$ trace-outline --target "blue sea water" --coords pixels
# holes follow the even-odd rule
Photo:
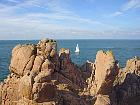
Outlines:
[[[72,61],[79,65],[81,65],[88,60],[94,61],[96,56],[97,51],[102,49],[106,51],[107,50],[113,50],[115,57],[119,62],[122,67],[124,67],[127,60],[135,56],[136,56],[140,57],[140,40],[57,40],[58,45],[58,49],[62,48],[69,48],[71,52],[71,57]],[[20,44],[31,43],[36,44],[39,42],[36,40],[0,40],[0,81],[6,78],[9,73],[8,67],[10,62],[11,56],[11,52],[14,46],[18,45],[16,44]],[[79,55],[75,55],[74,51],[77,43],[79,44],[80,49],[80,53]]]

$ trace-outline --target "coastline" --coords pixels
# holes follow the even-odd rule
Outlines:
[[[140,62],[139,58],[135,57],[127,61],[126,67],[120,69],[119,62],[115,58],[112,51],[106,51],[101,50],[97,52],[95,62],[91,62],[87,61],[85,64],[80,67],[73,63],[71,59],[69,49],[65,48],[60,49],[59,54],[57,51],[57,41],[50,39],[41,40],[38,44],[30,44],[18,45],[12,49],[12,56],[9,68],[11,73],[8,76],[0,86],[0,99],[2,105],[8,105],[10,104],[15,105],[19,105],[23,104],[27,105],[36,105],[40,104],[45,105],[101,105],[122,105],[126,104],[129,105],[129,102],[134,100],[129,100],[132,99],[138,95],[140,91],[139,87],[140,69]],[[14,96],[11,94],[15,94]]]

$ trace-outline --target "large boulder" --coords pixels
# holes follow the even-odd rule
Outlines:
[[[30,100],[32,99],[32,90],[33,84],[33,80],[32,76],[28,75],[24,75],[20,80],[19,87],[19,92],[21,96],[22,97],[23,97]]]
[[[26,71],[30,71],[32,69],[32,65],[35,57],[34,55],[36,54],[36,47],[33,45],[22,45],[22,46],[20,45],[19,47],[19,45],[15,47],[12,52],[12,57],[10,65],[10,67],[9,67],[11,72],[15,73],[21,76],[24,75],[24,71],[26,74]]]

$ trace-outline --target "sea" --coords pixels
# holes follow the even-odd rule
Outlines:
[[[140,40],[120,40],[108,39],[110,40],[104,39],[99,39],[101,40],[93,39],[79,39],[75,40],[57,40],[57,44],[58,50],[58,52],[60,48],[66,48],[70,49],[71,54],[71,58],[73,62],[77,64],[79,66],[83,65],[87,60],[95,62],[93,61],[95,60],[97,51],[102,50],[106,51],[108,50],[112,50],[115,56],[116,60],[118,60],[120,64],[121,67],[125,67],[126,63],[127,60],[135,56],[140,57]],[[11,56],[11,52],[14,46],[15,46],[18,44],[23,44],[30,43],[37,44],[38,42],[38,40],[0,40],[0,81],[2,81],[6,78],[9,73],[9,67]],[[79,55],[75,54],[75,48],[78,43],[80,50],[80,51]]]

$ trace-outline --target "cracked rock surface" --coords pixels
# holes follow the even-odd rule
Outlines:
[[[57,41],[50,39],[45,39],[40,41],[35,45],[32,44],[18,45],[12,50],[12,55],[11,62],[9,66],[10,73],[4,81],[0,85],[0,104],[5,105],[140,105],[140,60],[136,57],[133,58],[127,61],[125,68],[120,68],[119,63],[115,58],[112,51],[103,52],[102,50],[97,52],[95,62],[87,61],[83,66],[79,67],[71,61],[70,54],[70,50],[65,48],[61,48],[60,51],[57,51]]]

